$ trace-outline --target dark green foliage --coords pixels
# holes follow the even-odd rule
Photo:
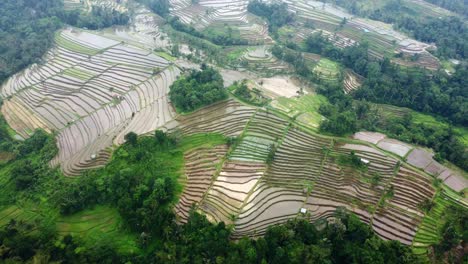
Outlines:
[[[354,168],[359,170],[363,170],[367,168],[367,165],[361,161],[360,157],[356,155],[354,151],[351,151],[349,155],[343,154],[339,154],[337,157],[337,163],[340,165],[345,165],[350,166]]]
[[[131,132],[127,133],[124,137],[125,141],[132,145],[133,146],[135,146],[137,144],[138,136],[137,134],[133,132]]]
[[[46,177],[50,174],[52,174],[48,166],[48,161],[56,155],[57,151],[54,138],[41,130],[37,130],[32,136],[23,142],[11,142],[13,150],[17,156],[17,160],[9,161],[13,164],[7,164],[4,166],[12,166],[9,175],[15,184],[16,190],[20,191],[34,187],[40,177]]]
[[[466,0],[424,0],[427,2],[437,5],[454,12],[460,14],[467,16],[468,16],[468,11],[467,4]]]
[[[202,71],[191,71],[189,75],[185,77],[182,77],[173,83],[170,87],[170,91],[169,93],[171,101],[179,111],[188,112],[195,110],[199,108],[227,98],[227,93],[223,85],[223,81],[222,77],[218,71],[211,67],[202,66]]]
[[[90,13],[83,12],[79,10],[73,10],[64,12],[64,15],[62,15],[62,20],[66,23],[78,27],[90,29],[94,30],[112,26],[113,25],[123,25],[127,24],[129,20],[129,16],[125,13],[121,13],[111,8],[107,8],[99,6],[93,6]]]
[[[462,142],[458,138],[454,130],[450,127],[447,129],[442,127],[438,127],[428,124],[415,124],[412,120],[412,115],[408,115],[402,118],[392,118],[390,119],[380,118],[375,122],[366,123],[366,121],[369,117],[364,118],[361,123],[364,129],[384,132],[389,136],[404,141],[415,144],[429,147],[435,150],[439,159],[446,159],[452,162],[462,168],[468,171],[468,165],[465,160],[468,160],[468,151]]]
[[[62,214],[72,214],[97,203],[110,203],[116,206],[123,217],[128,227],[132,230],[149,234],[160,234],[165,226],[172,222],[173,216],[171,205],[178,191],[176,180],[178,176],[183,157],[181,151],[175,151],[176,143],[173,138],[160,131],[153,137],[136,138],[134,144],[127,144],[120,148],[114,155],[113,161],[103,169],[91,172],[77,181],[64,187],[57,195],[58,205]]]
[[[322,32],[318,32],[311,35],[305,40],[306,47],[306,51],[309,52],[318,54],[322,54],[325,56],[335,60],[339,60],[342,56],[342,50],[336,47],[331,43],[330,43],[326,37],[322,35]]]
[[[339,113],[335,113],[331,115],[325,120],[321,123],[320,127],[320,131],[333,134],[342,136],[348,134],[353,133],[357,131],[356,116],[353,112],[349,111]]]
[[[311,78],[312,74],[311,70],[306,63],[303,56],[302,56],[301,52],[296,51],[289,48],[286,48],[279,45],[275,45],[272,49],[272,54],[276,57],[289,63],[293,66],[297,74],[299,74],[299,75],[307,78]]]
[[[241,82],[234,82],[228,89],[235,97],[244,102],[257,106],[263,106],[267,104],[270,100],[264,96],[260,90],[256,88],[254,88],[251,90],[248,88],[246,79]]]
[[[168,0],[137,0],[137,2],[139,2],[147,6],[154,12],[162,17],[167,17],[167,15],[169,15],[170,8],[170,4]]]
[[[431,18],[424,22],[419,22],[411,17],[407,17],[397,23],[398,27],[411,31],[416,39],[429,43],[435,43],[438,47],[435,53],[442,57],[460,58],[467,59],[468,57],[468,27],[462,19],[455,17]]]
[[[35,260],[41,263],[115,263],[125,263],[127,257],[118,254],[117,250],[106,244],[100,244],[85,250],[82,246],[82,241],[69,235],[60,238],[52,231],[47,226],[43,219],[39,219],[41,220],[28,222],[11,220],[5,227],[0,230],[0,244],[3,250],[0,254],[0,258],[7,263],[13,263],[31,261],[32,257],[37,256]]]
[[[263,2],[258,0],[253,1],[249,2],[248,11],[254,14],[264,18],[268,20],[269,24],[269,31],[275,34],[278,28],[279,28],[294,21],[295,18],[293,14],[289,12],[287,8],[287,4],[285,3],[274,2],[270,4],[267,4]]]
[[[449,259],[454,258],[459,258],[461,253],[453,249],[459,245],[464,245],[468,240],[468,215],[465,208],[458,206],[451,206],[446,209],[444,213],[445,217],[445,224],[442,228],[441,234],[442,234],[440,241],[437,244],[433,245],[436,257],[439,261],[443,258],[448,257]],[[457,261],[453,260],[449,263],[461,263],[460,259]],[[466,256],[464,256],[465,260],[466,262]]]
[[[250,100],[252,99],[252,95],[249,88],[247,86],[245,81],[244,81],[239,84],[240,83],[235,83],[236,87],[234,93],[237,96],[242,98],[246,100]]]
[[[382,60],[374,61],[368,57],[368,44],[363,44],[350,47],[344,49],[342,55],[341,62],[345,65],[366,78],[361,88],[356,91],[353,95],[356,99],[365,99],[372,102],[388,104],[410,108],[422,112],[441,115],[448,118],[455,123],[463,125],[468,125],[468,98],[466,93],[466,89],[468,81],[468,66],[463,64],[458,66],[454,75],[448,76],[443,72],[437,72],[430,75],[427,71],[417,68],[406,69],[392,63],[386,58]],[[333,95],[338,94],[334,92]]]
[[[425,212],[426,213],[428,213],[432,208],[435,204],[431,199],[427,198],[425,198],[418,206],[418,208]]]
[[[61,27],[60,21],[57,17],[61,12],[63,3],[59,0],[39,0],[33,1],[1,0],[0,6],[0,83],[13,74],[31,64],[39,61],[42,56],[53,43],[54,32]]]

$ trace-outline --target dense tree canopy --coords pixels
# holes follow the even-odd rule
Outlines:
[[[182,77],[173,83],[170,87],[170,93],[169,93],[171,101],[179,111],[189,112],[203,106],[211,104],[217,101],[222,100],[227,98],[227,93],[224,87],[222,77],[218,71],[211,67],[203,66],[201,71],[191,71],[189,75]]]
[[[468,8],[466,0],[424,0],[427,2],[431,3],[449,10],[462,15],[468,16]]]
[[[147,6],[154,12],[162,17],[166,17],[169,14],[170,4],[168,0],[136,0],[139,2],[146,5]]]
[[[63,3],[59,0],[28,0],[24,1],[10,0],[0,1],[0,83],[4,81],[7,77],[33,63],[38,62],[47,49],[52,45],[54,32],[62,26],[59,18]]]

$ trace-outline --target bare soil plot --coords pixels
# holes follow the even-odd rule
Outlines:
[[[404,157],[413,147],[398,140],[386,138],[378,142],[377,146],[378,146],[383,149],[396,154],[401,157]]]
[[[296,81],[287,76],[276,76],[271,78],[264,78],[257,80],[261,88],[274,94],[278,96],[288,97],[288,98],[292,97],[297,96],[301,88]]]

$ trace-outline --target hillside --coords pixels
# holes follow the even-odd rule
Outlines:
[[[439,1],[313,1],[291,0],[276,1],[172,0],[106,0],[41,2],[29,9],[45,11],[40,16],[24,17],[25,22],[44,22],[44,39],[32,40],[46,42],[28,59],[0,71],[6,78],[0,85],[0,235],[1,260],[34,263],[300,263],[461,263],[466,262],[466,217],[468,210],[468,97],[466,93],[468,63],[462,50],[468,41],[464,13]],[[22,48],[0,43],[0,54],[23,53]],[[420,28],[428,25],[451,29],[445,33],[435,30],[421,36]],[[7,32],[1,22],[0,34],[26,34],[18,28]],[[17,10],[23,3],[8,2],[8,10]],[[415,21],[414,27],[406,26],[409,18]]]

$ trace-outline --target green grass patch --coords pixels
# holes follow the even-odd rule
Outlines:
[[[81,238],[86,244],[86,246],[92,246],[97,243],[112,243],[117,249],[123,253],[134,253],[139,251],[137,243],[138,238],[136,234],[126,232],[119,227],[122,225],[122,219],[117,210],[117,209],[106,206],[96,206],[95,208],[82,211],[71,216],[61,217],[57,219],[57,230],[60,235],[70,234]]]
[[[95,76],[94,74],[85,70],[81,69],[71,68],[69,68],[63,71],[63,75],[67,75],[84,81],[87,81]]]
[[[155,54],[167,60],[172,62],[176,60],[176,58],[172,56],[165,52],[159,51],[157,52],[155,52]]]
[[[319,106],[328,102],[325,96],[314,94],[309,94],[296,98],[291,98],[281,97],[276,99],[271,105],[275,108],[286,113],[289,117],[297,116],[297,119],[308,126],[313,128],[317,128],[324,117],[318,113]]]
[[[100,50],[85,46],[72,41],[65,38],[60,35],[60,33],[57,33],[55,37],[55,42],[60,46],[67,49],[75,52],[84,54],[89,55],[94,55],[99,54]]]
[[[236,47],[234,48],[229,50],[226,55],[228,60],[231,61],[235,61],[241,58],[243,55],[248,49],[244,47]]]
[[[180,144],[179,148],[184,152],[185,152],[189,150],[201,147],[212,147],[223,144],[227,143],[227,139],[224,135],[216,133],[202,133],[200,134],[195,134],[188,136],[184,137],[179,143]]]

